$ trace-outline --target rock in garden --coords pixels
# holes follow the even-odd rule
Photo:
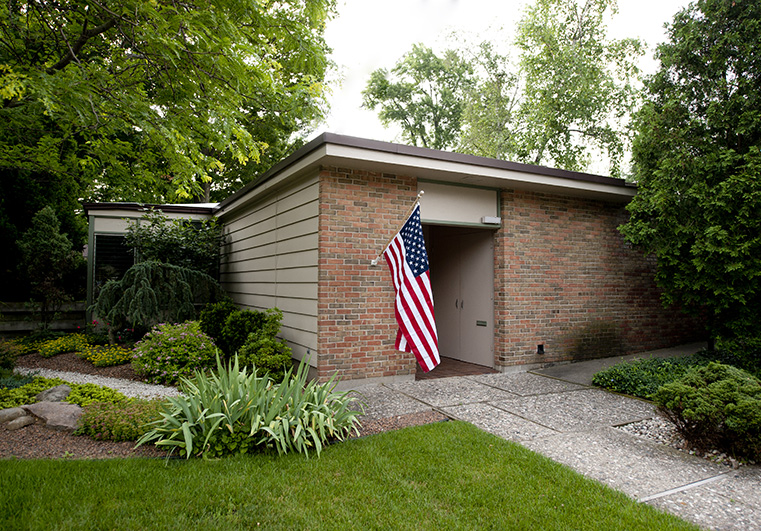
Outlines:
[[[22,416],[10,421],[7,425],[8,430],[17,430],[29,425],[36,423],[34,417],[26,415],[28,416]]]
[[[36,396],[37,402],[62,402],[70,394],[71,390],[70,386],[63,384],[43,391]]]
[[[82,409],[79,405],[60,402],[40,402],[30,405],[22,406],[24,410],[42,419],[46,423],[46,427],[55,429],[68,430],[75,430],[79,419],[82,414]]]
[[[19,407],[11,408],[0,410],[0,423],[9,422],[26,415],[25,411]]]

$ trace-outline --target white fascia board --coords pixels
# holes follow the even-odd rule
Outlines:
[[[234,202],[229,205],[223,207],[214,213],[218,217],[223,217],[246,205],[255,198],[265,196],[271,192],[276,190],[289,180],[303,176],[315,171],[319,167],[326,155],[327,144],[322,146],[296,161],[262,183],[254,187]]]
[[[573,179],[478,165],[460,162],[378,151],[355,147],[332,144],[325,144],[327,158],[323,163],[397,174],[442,181],[506,189],[525,190],[626,203],[636,194],[636,188],[631,186],[618,186],[598,182]]]

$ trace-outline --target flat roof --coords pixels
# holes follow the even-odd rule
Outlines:
[[[334,166],[416,177],[420,179],[504,189],[528,190],[624,203],[628,202],[636,193],[636,186],[621,179],[585,173],[488,158],[329,133],[323,133],[220,203],[217,210],[225,210],[262,185],[277,176],[302,175],[321,166]]]

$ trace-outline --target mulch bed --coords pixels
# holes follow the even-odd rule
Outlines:
[[[7,429],[5,425],[0,426],[0,459],[18,458],[23,459],[53,458],[74,459],[93,459],[139,457],[154,458],[165,457],[167,453],[149,445],[134,448],[134,442],[97,441],[87,436],[76,436],[69,432],[50,429],[38,423],[13,431]],[[129,364],[119,366],[99,368],[71,353],[65,353],[46,359],[36,354],[30,354],[19,357],[16,366],[27,368],[41,368],[140,381]],[[411,426],[421,425],[446,420],[445,416],[432,411],[392,417],[365,422],[360,429],[360,437]]]

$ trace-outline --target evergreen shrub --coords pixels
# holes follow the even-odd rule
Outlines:
[[[264,313],[247,309],[233,311],[228,315],[221,333],[222,339],[222,351],[229,357],[235,355],[245,343],[250,335],[254,332],[260,330],[265,319]]]
[[[13,369],[17,358],[21,355],[22,349],[17,343],[8,340],[0,339],[0,369]]]
[[[703,450],[720,449],[732,455],[757,460],[761,459],[761,381],[743,370],[713,361],[706,366],[692,370],[679,380],[663,386],[653,396],[662,413],[673,422],[680,433],[692,444]]]
[[[292,367],[292,352],[285,342],[277,339],[276,336],[279,332],[283,314],[278,308],[268,310],[262,314],[262,320],[260,329],[253,332],[249,335],[239,354],[239,359],[241,366],[255,368],[259,374],[266,374],[274,381],[278,383],[283,380],[288,369]]]
[[[205,306],[201,312],[199,318],[201,330],[214,340],[217,345],[227,354],[222,337],[222,332],[225,326],[225,323],[229,315],[239,310],[231,300],[224,300],[214,303],[210,303]]]
[[[158,324],[135,345],[132,365],[138,375],[153,383],[168,384],[176,384],[181,378],[193,376],[195,370],[201,370],[213,367],[216,348],[212,339],[201,331],[198,321],[190,321],[180,324]]]

